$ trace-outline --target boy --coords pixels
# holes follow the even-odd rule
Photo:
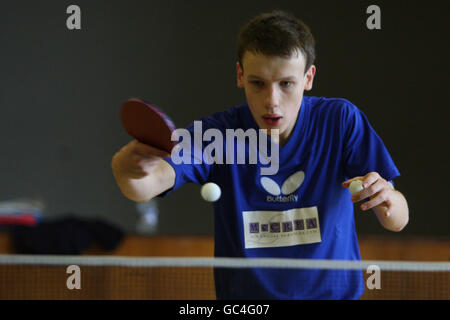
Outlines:
[[[314,38],[305,24],[291,15],[279,11],[255,17],[240,31],[238,43],[237,85],[245,90],[247,103],[202,119],[203,130],[210,128],[218,129],[225,134],[226,129],[267,129],[267,134],[279,147],[279,171],[273,176],[261,176],[261,164],[175,164],[167,153],[134,141],[125,146],[113,157],[112,166],[116,180],[124,195],[135,201],[148,201],[190,182],[201,184],[214,181],[222,188],[222,197],[214,204],[215,222],[215,257],[262,257],[314,259],[360,260],[352,203],[367,199],[361,206],[362,210],[373,210],[382,226],[389,230],[400,232],[408,222],[408,209],[406,199],[390,183],[399,173],[383,143],[369,124],[364,114],[347,100],[303,96],[304,91],[311,90],[316,69],[315,64]],[[359,299],[364,289],[362,274],[355,271],[283,270],[257,268],[241,270],[214,270],[217,299]],[[356,179],[362,180],[365,189],[352,197],[346,188]],[[192,125],[187,129],[193,131]]]

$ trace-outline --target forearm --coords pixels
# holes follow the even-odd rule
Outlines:
[[[373,210],[382,226],[388,230],[397,232],[402,230],[407,224],[409,220],[409,210],[407,202],[403,194],[396,190],[393,190],[392,196],[390,201],[391,205],[389,211],[387,205],[381,204],[373,208]]]
[[[175,173],[172,167],[165,161],[161,160],[151,173],[141,178],[136,179],[125,177],[113,163],[113,173],[116,181],[120,189],[125,196],[131,200],[138,202],[145,202],[149,201],[156,196],[170,188],[173,187],[175,180]]]
[[[139,179],[129,179],[123,178],[118,174],[114,174],[116,182],[124,196],[133,201],[140,202],[146,202],[152,199],[156,195],[152,187],[152,181],[150,177],[147,177]]]

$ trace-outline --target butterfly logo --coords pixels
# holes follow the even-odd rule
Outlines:
[[[268,177],[261,177],[261,184],[264,190],[272,196],[267,196],[267,200],[271,202],[293,202],[298,200],[298,196],[292,194],[300,187],[304,180],[305,176],[304,171],[298,171],[287,178],[283,183],[281,187],[273,180]]]

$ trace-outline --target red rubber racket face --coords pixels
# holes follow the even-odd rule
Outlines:
[[[170,153],[176,142],[171,140],[172,132],[176,129],[170,118],[154,105],[139,99],[132,98],[123,104],[121,111],[121,118],[123,126],[127,132],[127,133],[140,142],[166,151]]]

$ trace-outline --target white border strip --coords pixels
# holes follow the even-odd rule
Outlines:
[[[383,271],[449,272],[450,270],[450,262],[395,261],[370,261],[322,260],[300,259],[260,258],[214,258],[184,257],[180,258],[164,257],[127,257],[105,256],[81,256],[59,255],[17,255],[0,255],[0,265],[35,265],[58,266],[78,265],[79,266],[112,266],[135,267],[211,267],[234,268],[296,268],[329,269],[337,270],[341,269],[358,270],[365,270],[370,266],[374,265],[379,267]]]

